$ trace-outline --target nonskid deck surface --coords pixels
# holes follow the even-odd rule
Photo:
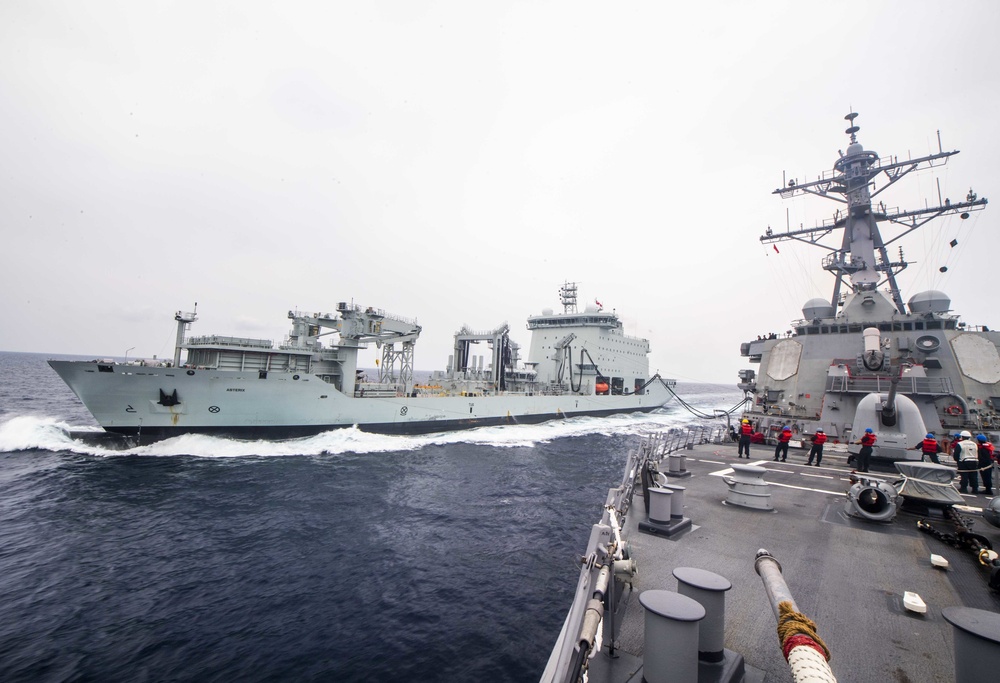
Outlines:
[[[782,565],[784,576],[800,610],[817,623],[819,634],[832,650],[831,666],[839,681],[952,681],[954,676],[951,626],[942,618],[941,609],[955,604],[1000,612],[1000,596],[988,589],[988,573],[967,550],[956,549],[916,529],[917,517],[901,512],[890,525],[859,521],[844,515],[845,493],[849,486],[846,454],[825,454],[822,468],[805,466],[806,451],[792,451],[787,462],[773,462],[773,448],[758,447],[749,461],[736,459],[736,446],[701,445],[685,452],[689,477],[671,479],[671,483],[686,487],[684,515],[692,520],[693,529],[671,539],[639,532],[636,525],[646,517],[641,494],[637,492],[625,528],[639,570],[633,594],[629,596],[620,641],[621,655],[611,662],[606,656],[607,646],[593,663],[591,681],[628,681],[642,661],[643,611],[637,597],[644,589],[678,589],[672,570],[677,567],[697,567],[723,575],[734,585],[726,595],[726,647],[743,655],[753,677],[753,669],[763,671],[768,681],[792,681],[789,669],[781,654],[775,629],[776,621],[753,563],[757,549],[767,548]],[[757,511],[723,504],[728,490],[722,478],[736,462],[766,468],[774,512]],[[989,538],[995,547],[1000,547],[1000,531],[972,512],[974,531]],[[929,608],[924,616],[903,609],[904,591],[918,592]],[[931,568],[930,554],[944,555],[952,564],[948,570]],[[981,508],[989,498],[967,496],[969,507]],[[891,472],[871,474],[893,480]],[[952,530],[941,521],[941,530]]]

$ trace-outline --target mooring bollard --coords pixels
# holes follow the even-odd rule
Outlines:
[[[686,469],[686,458],[685,454],[679,452],[675,452],[668,455],[668,475],[675,477],[683,477],[688,476],[691,474]]]
[[[995,680],[1000,667],[1000,614],[980,609],[956,606],[942,609],[942,615],[953,627],[955,674],[955,683],[971,683],[981,681]]]
[[[699,625],[699,659],[706,662],[719,662],[724,659],[725,639],[725,593],[732,588],[732,584],[728,579],[710,571],[688,567],[678,567],[673,570],[673,576],[678,580],[678,592],[695,600],[705,608],[706,614],[705,618]]]
[[[683,516],[683,507],[685,487],[667,484],[663,486],[649,488],[650,501],[646,521],[639,520],[638,527],[640,531],[657,535],[673,536],[692,527],[692,520]]]
[[[698,671],[699,623],[706,615],[705,608],[694,599],[671,591],[652,589],[641,593],[639,597],[640,603],[645,609],[643,663],[643,679],[649,683],[698,683]]]
[[[674,492],[668,488],[654,487],[649,487],[650,501],[648,516],[649,521],[659,524],[669,524],[671,519],[672,501]]]
[[[679,520],[683,518],[683,511],[685,487],[677,485],[667,484],[662,487],[672,492],[670,499],[671,512],[670,517],[673,520]]]

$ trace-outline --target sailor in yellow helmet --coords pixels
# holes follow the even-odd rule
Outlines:
[[[750,450],[751,436],[753,432],[753,428],[750,424],[748,419],[743,419],[741,423],[739,434],[738,454],[738,458],[742,458],[744,454],[748,460],[750,456]]]

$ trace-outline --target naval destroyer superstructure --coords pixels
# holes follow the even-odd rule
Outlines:
[[[533,423],[558,418],[656,410],[673,397],[673,382],[648,373],[649,340],[626,335],[617,313],[592,304],[578,310],[576,283],[565,283],[560,290],[562,313],[548,309],[527,319],[531,337],[527,362],[521,363],[520,346],[511,339],[507,323],[482,332],[463,327],[454,337],[454,352],[445,371],[436,371],[425,384],[414,381],[414,347],[422,329],[416,321],[350,302],[339,302],[335,313],[288,312],[293,327],[284,342],[228,336],[186,336],[197,313],[178,312],[175,353],[172,361],[50,361],[50,365],[71,388],[106,431],[147,441],[193,432],[247,438],[284,438],[305,436],[355,424],[361,430],[383,433],[425,433],[513,423]],[[373,343],[382,350],[376,378],[370,380],[358,364],[358,351]],[[488,358],[474,353],[479,343],[488,348]]]
[[[749,398],[746,416],[767,437],[789,426],[799,439],[822,427],[833,441],[854,441],[869,427],[879,435],[877,456],[889,459],[921,459],[920,450],[911,450],[930,431],[940,439],[963,429],[986,433],[996,443],[1000,426],[1000,332],[962,322],[951,310],[950,297],[937,289],[916,293],[905,304],[895,276],[908,265],[901,251],[894,260],[887,249],[897,241],[936,218],[955,215],[966,220],[972,212],[985,208],[987,202],[970,189],[963,201],[940,200],[938,205],[912,210],[890,209],[876,197],[912,172],[942,165],[959,151],[939,151],[919,158],[882,157],[858,143],[857,113],[848,114],[850,143],[831,170],[812,182],[787,181],[774,192],[784,198],[808,194],[836,201],[842,205],[833,216],[815,227],[775,232],[770,229],[759,239],[765,244],[791,239],[828,250],[821,265],[836,278],[831,299],[810,299],[787,335],[770,334],[742,344],[740,354],[760,368],[741,370],[739,386]],[[820,243],[824,236],[843,233],[839,248]],[[897,234],[883,235],[879,224],[889,224]]]

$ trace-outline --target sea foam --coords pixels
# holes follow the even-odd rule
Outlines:
[[[674,407],[649,413],[622,414],[606,417],[578,417],[533,424],[495,426],[422,435],[396,436],[364,432],[355,427],[336,429],[310,437],[286,440],[242,440],[195,434],[188,434],[128,449],[113,449],[72,439],[69,430],[101,432],[99,428],[81,428],[46,416],[17,416],[0,424],[0,452],[39,449],[109,457],[125,455],[166,456],[189,456],[213,458],[266,457],[392,452],[417,450],[426,446],[464,443],[503,448],[529,447],[557,439],[592,434],[642,435],[680,425],[685,420]]]

